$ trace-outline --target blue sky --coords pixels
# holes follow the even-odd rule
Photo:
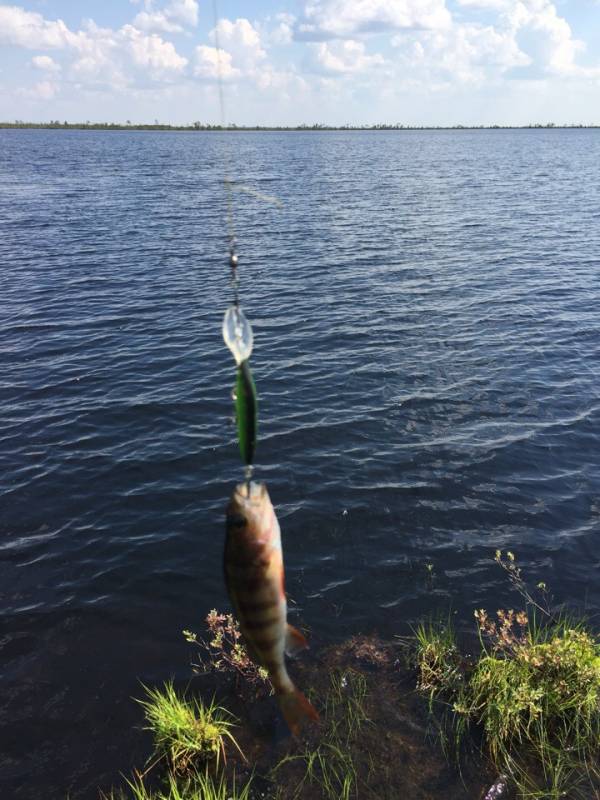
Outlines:
[[[243,124],[353,123],[455,124],[600,123],[600,0],[256,0],[219,0],[216,31],[212,0],[31,0],[11,4],[0,1],[0,119],[160,122],[220,122],[216,79],[219,66],[223,77],[228,121]]]

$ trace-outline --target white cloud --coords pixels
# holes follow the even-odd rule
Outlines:
[[[148,12],[144,11],[137,14],[133,21],[133,25],[138,28],[145,31],[160,31],[169,33],[178,33],[184,30],[182,26],[177,23],[171,21],[164,12],[160,11],[154,12]]]
[[[512,0],[456,0],[460,6],[496,9],[502,9],[507,8],[510,4]]]
[[[150,119],[159,106],[166,120],[187,119],[198,97],[202,97],[207,119],[218,119],[216,81],[219,55],[223,80],[228,81],[226,99],[238,122],[319,121],[368,121],[391,114],[403,121],[477,121],[478,113],[498,122],[520,119],[516,113],[551,119],[554,112],[539,109],[562,108],[566,119],[592,119],[600,67],[581,59],[586,31],[576,35],[570,24],[574,0],[306,0],[297,3],[298,14],[274,13],[259,18],[220,19],[209,39],[195,41],[182,35],[198,23],[198,0],[134,0],[126,4],[133,22],[118,28],[100,27],[91,21],[72,27],[19,6],[51,7],[51,3],[8,0],[21,5],[2,5],[0,0],[0,50],[8,45],[28,50],[31,68],[18,73],[8,61],[9,79],[0,98],[0,110],[19,116],[18,104],[26,98],[41,105],[47,98],[58,114],[92,116],[98,113],[119,115]],[[17,90],[16,86],[28,79],[34,85]],[[199,9],[210,16],[209,2]],[[517,98],[514,118],[510,97]]]
[[[292,69],[278,69],[269,62],[268,54],[262,43],[261,31],[247,19],[239,18],[234,21],[220,18],[215,29],[210,34],[210,38],[219,45],[221,74],[224,80],[236,79],[250,81],[261,90],[276,89],[282,92],[281,96],[285,101],[287,88],[296,91],[304,91],[307,83]],[[196,61],[195,74],[202,77],[213,78],[218,77],[218,69],[217,48],[200,46],[196,48]],[[290,17],[280,18],[281,23],[288,22]]]
[[[327,72],[341,74],[361,72],[373,67],[383,65],[386,60],[379,54],[367,55],[364,43],[351,40],[344,40],[331,43],[323,42],[315,45],[317,63]]]
[[[61,71],[61,66],[49,56],[44,55],[40,55],[32,58],[32,65],[38,69],[46,71],[50,73],[55,73]]]
[[[6,6],[0,5],[0,42],[30,49],[53,48],[62,48],[73,46],[77,37],[68,28],[62,20],[50,21],[43,18],[41,14],[34,12],[30,12],[15,6]]]
[[[48,20],[37,13],[29,12],[14,6],[0,6],[0,41],[30,49],[47,48],[62,49],[71,54],[72,60],[68,69],[74,79],[98,85],[103,84],[118,89],[141,82],[144,86],[149,81],[168,81],[184,72],[188,60],[179,54],[172,43],[155,34],[147,34],[132,25],[125,25],[117,30],[102,28],[90,21],[79,31],[71,31],[62,20]],[[32,62],[37,68],[57,71],[60,67],[48,56],[36,56]],[[36,91],[39,97],[49,96],[55,89],[41,83]]]
[[[198,23],[198,0],[172,0],[162,9],[155,9],[153,2],[144,2],[145,10],[138,13],[133,20],[134,26],[146,31],[156,30],[169,33],[179,33],[183,31],[185,26],[195,27]]]
[[[173,44],[163,39],[156,34],[146,34],[130,24],[118,30],[100,28],[93,23],[89,23],[87,29],[81,32],[77,47],[77,57],[71,68],[73,79],[96,86],[108,86],[119,91],[137,85],[146,86],[149,81],[160,82],[170,82],[182,75],[188,63],[187,59],[178,54]]]
[[[198,24],[198,18],[199,12],[197,0],[172,0],[166,11],[167,15],[174,19],[178,20],[183,24],[194,27]]]
[[[494,9],[501,12],[498,19],[499,27],[510,33],[518,43],[520,48],[530,57],[530,67],[527,73],[530,77],[541,76],[548,73],[563,77],[591,77],[600,73],[598,68],[584,68],[577,65],[577,56],[585,50],[585,44],[575,38],[567,20],[559,15],[556,3],[551,0],[458,0],[460,5]]]
[[[253,80],[259,87],[271,86],[278,80],[276,76],[277,72],[267,60],[267,53],[262,44],[260,32],[248,19],[239,18],[234,21],[227,19],[219,19],[216,28],[211,31],[210,38],[221,47],[221,53],[225,53],[228,60],[226,64],[222,61],[223,77],[242,77]],[[224,65],[229,72],[224,71]],[[196,48],[198,50],[207,48]]]
[[[576,63],[577,54],[585,49],[584,43],[574,38],[570,26],[566,20],[558,15],[555,5],[548,0],[513,0],[505,15],[506,22],[517,37],[523,39],[522,48],[530,53],[535,64],[540,70],[564,76],[581,74],[582,70]]]
[[[275,19],[277,23],[276,27],[269,33],[269,40],[275,45],[290,44],[293,40],[293,26],[296,18],[293,15],[285,13],[281,13],[276,15]]]
[[[366,33],[389,32],[404,29],[435,29],[447,27],[451,22],[451,16],[445,4],[445,0],[306,0],[303,18],[297,25],[295,32],[296,38],[305,40],[352,37]]]
[[[288,70],[278,70],[267,64],[254,74],[254,78],[257,86],[262,90],[273,89],[277,90],[277,96],[286,102],[297,96],[297,92],[304,92],[308,89],[308,84],[306,80],[292,71]]]
[[[52,81],[46,80],[37,83],[32,87],[18,90],[18,94],[26,99],[39,100],[45,101],[54,98],[59,89],[58,84]]]
[[[423,81],[431,76],[442,77],[446,80],[464,83],[480,83],[500,76],[511,68],[529,65],[532,59],[520,50],[513,34],[509,31],[498,30],[493,27],[468,24],[454,24],[450,29],[442,31],[423,32],[417,40],[399,34],[391,41],[399,48],[404,67],[416,76],[420,73]]]
[[[245,73],[251,73],[256,69],[258,64],[266,59],[267,54],[262,46],[259,32],[246,18],[238,18],[234,22],[228,19],[220,19],[215,30],[211,31],[211,38],[231,54],[234,64]]]
[[[146,35],[131,25],[125,25],[117,34],[118,44],[122,43],[136,65],[153,70],[156,78],[162,74],[175,72],[180,74],[187,64],[187,59],[179,55],[171,42],[165,41],[156,34]]]
[[[197,76],[212,79],[218,79],[219,75],[224,80],[230,80],[241,75],[240,70],[232,66],[232,58],[231,54],[221,49],[207,46],[198,46],[195,50],[195,59],[194,74]]]

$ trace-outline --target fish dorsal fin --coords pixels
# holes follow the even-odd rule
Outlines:
[[[308,644],[304,636],[298,629],[287,623],[285,649],[287,654],[292,657],[298,654],[302,650],[308,648]]]

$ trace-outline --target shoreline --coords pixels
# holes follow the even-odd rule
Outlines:
[[[375,131],[465,131],[526,130],[593,130],[600,129],[600,124],[561,124],[497,125],[488,125],[422,126],[378,124],[357,126],[331,126],[322,124],[293,126],[252,126],[195,124],[189,125],[151,124],[91,123],[56,123],[19,122],[0,122],[0,129],[86,130],[131,131],[219,132],[297,132],[350,131],[354,132]]]

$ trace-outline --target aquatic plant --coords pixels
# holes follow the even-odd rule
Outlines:
[[[548,613],[539,617],[544,605],[528,601],[528,608],[522,611],[500,610],[491,618],[483,608],[475,612],[481,647],[480,655],[471,663],[461,659],[453,638],[446,629],[426,623],[417,630],[416,645],[419,689],[428,693],[430,699],[439,698],[452,709],[451,724],[457,743],[471,725],[477,726],[483,733],[485,748],[495,768],[509,776],[521,798],[588,797],[600,781],[598,744],[600,740],[600,642],[583,623]],[[525,586],[513,555],[509,554],[508,563],[502,564],[522,590]],[[525,587],[526,599],[532,596]],[[502,563],[501,553],[495,559]]]
[[[202,662],[193,665],[196,671],[204,672],[208,670],[233,674],[255,688],[270,687],[270,683],[267,671],[253,662],[250,658],[245,647],[241,641],[241,634],[237,620],[230,614],[223,614],[214,609],[209,612],[205,620],[209,634],[207,638],[201,637],[189,630],[184,630],[183,634],[187,641],[200,647],[204,652],[204,658]]]
[[[163,689],[151,689],[144,686],[148,699],[136,701],[143,707],[147,724],[147,729],[151,730],[154,738],[154,749],[153,759],[166,757],[171,768],[178,774],[186,772],[195,763],[215,760],[218,766],[221,755],[225,761],[225,742],[229,741],[242,753],[231,731],[237,721],[227,710],[215,703],[214,698],[208,706],[198,698],[187,700],[177,695],[172,682],[166,682]]]
[[[107,795],[113,800],[224,800],[223,796],[237,800],[263,797],[275,800],[376,800],[391,796],[426,797],[436,787],[443,786],[449,796],[457,796],[462,792],[461,778],[422,735],[420,699],[410,689],[411,675],[405,672],[398,659],[400,649],[397,643],[383,641],[374,636],[356,636],[330,647],[312,664],[297,664],[295,669],[305,685],[312,686],[311,699],[318,702],[322,722],[303,730],[302,736],[278,741],[278,765],[273,765],[273,705],[268,701],[257,703],[240,702],[237,686],[228,681],[228,690],[241,718],[248,722],[233,731],[254,767],[252,788],[246,789],[250,769],[242,764],[226,741],[228,759],[210,757],[204,766],[197,758],[182,772],[174,769],[165,750],[158,751],[158,757],[146,770],[134,771],[129,783],[123,783],[123,791]],[[465,772],[463,777],[473,789],[469,796],[480,797],[483,789],[479,774]]]
[[[357,773],[352,754],[337,742],[324,740],[317,747],[313,748],[308,745],[299,753],[285,756],[275,768],[274,772],[289,763],[298,762],[302,769],[301,776],[293,791],[292,798],[301,797],[304,786],[318,787],[321,791],[321,797],[331,800],[348,800],[352,797],[356,797]],[[280,788],[277,797],[284,800],[284,791]],[[314,795],[311,788],[311,797]]]
[[[358,772],[352,750],[358,743],[362,726],[369,721],[365,705],[368,692],[367,682],[364,675],[352,669],[338,669],[331,672],[320,731],[316,741],[306,741],[296,751],[284,756],[271,772],[273,777],[286,766],[299,767],[299,777],[290,797],[300,798],[306,789],[311,793],[304,796],[314,797],[314,790],[320,790],[320,796],[329,800],[347,800],[358,795]],[[282,800],[284,796],[281,789],[278,796]]]
[[[205,773],[196,775],[182,790],[171,776],[170,783],[170,793],[159,800],[249,800],[252,781],[251,777],[244,785],[237,787],[235,776],[230,784],[222,775],[218,780]]]
[[[165,787],[157,790],[149,790],[142,779],[138,778],[132,781],[127,781],[128,792],[122,789],[107,796],[103,795],[106,800],[249,800],[252,781],[251,777],[245,784],[238,786],[235,776],[229,784],[224,776],[213,777],[207,772],[192,772],[183,780],[169,773]]]
[[[529,589],[526,582],[523,577],[521,569],[517,564],[515,554],[508,550],[505,555],[501,550],[496,550],[494,558],[495,562],[503,569],[513,587],[523,598],[527,607],[541,612],[542,616],[557,623],[557,619],[552,612],[550,606],[551,597],[544,581],[537,584],[535,593]]]
[[[431,619],[419,624],[415,631],[415,636],[418,655],[417,663],[419,673],[417,687],[420,691],[429,693],[431,700],[442,692],[452,692],[458,690],[463,681],[464,675],[462,666],[463,660],[457,645],[455,632],[450,620],[444,622]]]
[[[548,625],[532,625],[528,627],[525,640],[505,646],[503,642],[497,642],[494,650],[484,650],[469,679],[468,688],[455,706],[456,711],[483,727],[489,752],[494,762],[511,773],[519,786],[528,778],[530,765],[539,774],[539,791],[546,790],[548,798],[560,797],[572,788],[570,784],[578,773],[598,774],[598,743],[600,739],[600,645],[582,625],[572,625],[567,619]]]

